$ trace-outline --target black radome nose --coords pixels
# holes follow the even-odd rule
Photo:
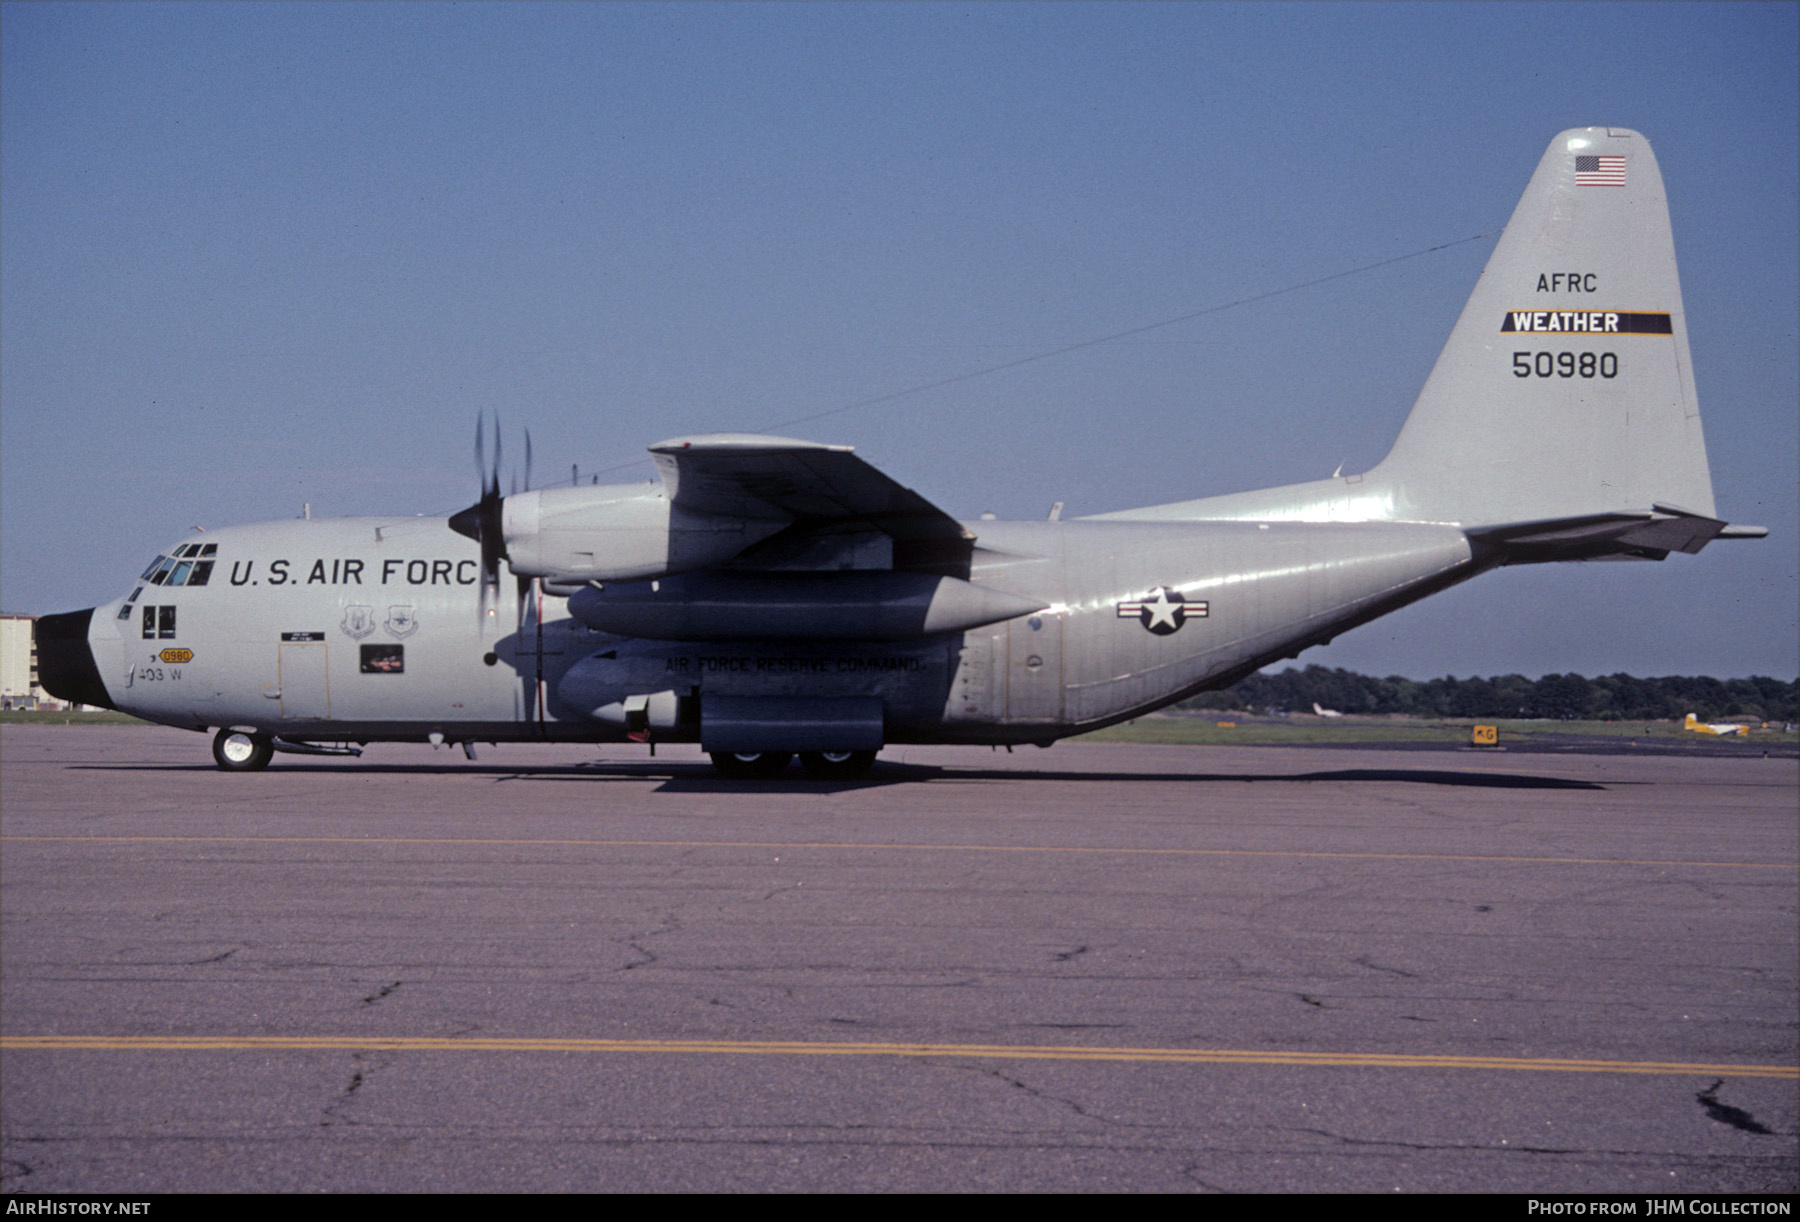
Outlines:
[[[35,624],[39,682],[46,691],[60,700],[111,709],[115,707],[99,674],[87,639],[94,608],[40,617]]]

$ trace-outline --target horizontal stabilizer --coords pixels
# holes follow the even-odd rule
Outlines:
[[[1620,558],[1662,559],[1670,552],[1696,554],[1715,538],[1749,538],[1766,536],[1765,527],[1731,527],[1718,519],[1657,503],[1650,512],[1610,513],[1515,523],[1469,530],[1469,537],[1478,545],[1501,553],[1503,563]]]

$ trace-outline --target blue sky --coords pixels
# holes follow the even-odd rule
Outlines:
[[[651,477],[644,446],[682,433],[773,430],[853,446],[957,516],[1039,517],[1059,499],[1070,516],[1308,479],[1373,465],[1386,451],[1493,245],[1492,237],[1149,333],[848,411],[834,409],[1493,230],[1503,224],[1550,137],[1570,125],[1629,125],[1654,142],[1668,188],[1719,511],[1774,535],[1656,564],[1558,565],[1498,572],[1350,634],[1302,660],[1381,673],[1797,673],[1800,518],[1800,92],[1795,5],[105,5],[0,5],[0,594],[9,612],[47,613],[116,598],[146,559],[190,527],[314,514],[450,513],[475,499],[471,436],[478,411],[499,411],[514,455],[529,424],[540,482],[610,467],[610,481]]]

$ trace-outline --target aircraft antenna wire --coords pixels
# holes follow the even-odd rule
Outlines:
[[[766,432],[812,422],[893,401],[1150,332],[1379,269],[1500,234],[1501,229],[1495,229],[1237,299],[1113,333],[1048,349],[1037,353],[808,414],[769,423],[753,431]],[[599,475],[649,460],[636,458],[589,471],[590,475]]]

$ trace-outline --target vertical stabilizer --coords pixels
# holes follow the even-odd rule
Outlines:
[[[1665,503],[1711,519],[1714,509],[1663,182],[1650,144],[1639,134],[1616,127],[1565,130],[1551,142],[1389,455],[1367,477],[1393,485],[1393,517],[1493,524],[1644,510]]]
[[[1597,127],[1565,130],[1550,143],[1387,458],[1367,473],[1099,516],[1143,520],[1421,521],[1456,524],[1496,545],[1504,543],[1512,561],[1698,550],[1713,537],[1758,537],[1760,527],[1728,527],[1716,520],[1663,183],[1648,140],[1626,129]]]

